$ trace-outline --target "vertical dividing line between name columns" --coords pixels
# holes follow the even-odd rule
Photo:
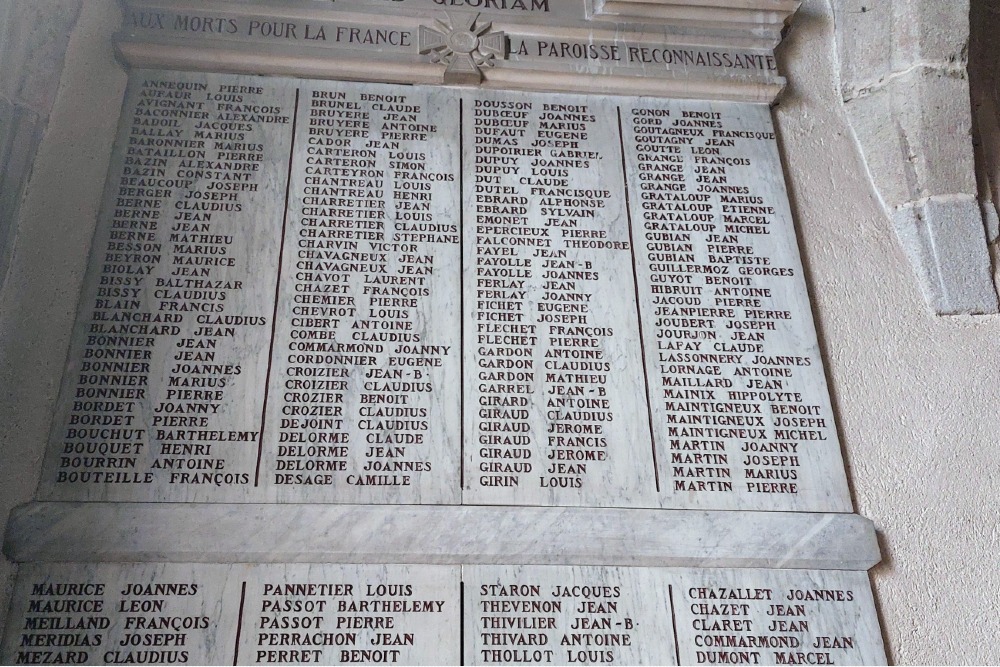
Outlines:
[[[238,665],[239,649],[244,611],[246,588],[246,582],[242,582],[240,602],[239,606],[235,642],[233,665]]]
[[[460,456],[459,461],[460,471],[460,499],[464,502],[464,484],[465,462],[464,454],[465,436],[465,320],[465,271],[464,242],[465,236],[464,219],[464,101],[460,96],[459,101],[459,199],[458,204],[459,226],[460,256],[460,274],[459,278],[460,294],[460,376],[459,380],[460,394]]]
[[[465,608],[464,604],[465,594],[465,588],[464,581],[460,581],[460,614],[459,618],[460,654],[460,666],[465,666],[465,655],[464,651],[465,639]]]
[[[617,114],[626,210],[629,233],[635,293],[635,300],[643,373],[647,399],[647,409],[648,423],[651,440],[652,454],[656,492],[660,493],[660,478],[657,458],[656,443],[652,413],[653,400],[650,391],[646,352],[640,302],[639,285],[636,264],[636,246],[634,238],[633,225],[625,149],[621,107],[617,106]]]
[[[668,585],[668,594],[670,605],[673,638],[674,642],[675,660],[675,664],[681,665],[679,654],[679,645],[675,608],[673,597],[672,585]]]
[[[300,88],[295,90],[295,99],[289,153],[284,201],[284,209],[281,232],[274,303],[272,314],[272,322],[267,369],[265,377],[263,405],[261,416],[261,424],[259,434],[254,486],[258,488],[261,464],[267,411],[275,341],[284,253],[289,210],[290,191],[293,175],[293,166],[297,129],[298,112],[300,97]]]

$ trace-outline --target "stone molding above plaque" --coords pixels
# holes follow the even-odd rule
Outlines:
[[[801,4],[799,0],[591,0],[593,8],[592,16],[598,20],[611,20],[629,22],[657,23],[686,28],[690,30],[712,30],[717,34],[727,30],[732,38],[752,32],[761,42],[773,46],[780,42],[782,33],[791,17]]]
[[[637,95],[770,103],[786,83],[778,73],[773,51],[785,24],[799,3],[788,0],[716,0],[707,4],[688,1],[650,2],[587,0],[278,0],[256,2],[169,0],[123,0],[123,29],[115,38],[121,60],[133,67],[207,71],[414,84],[470,84],[497,89]],[[434,31],[440,35],[440,42],[426,41]]]

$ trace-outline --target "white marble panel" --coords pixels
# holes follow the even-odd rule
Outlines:
[[[663,507],[850,511],[851,504],[825,379],[769,110],[766,106],[682,101],[623,100],[620,107],[631,198],[631,223],[637,248],[638,285]]]
[[[459,161],[453,119],[457,113],[452,95],[423,88],[314,82],[300,86],[298,129],[291,164],[289,207],[284,243],[274,342],[259,480],[267,499],[280,501],[458,503],[461,335],[460,304],[460,222]]]
[[[671,603],[671,570],[642,568],[493,566],[473,566],[462,569],[466,588],[465,613],[467,625],[465,649],[470,664],[644,664],[675,665],[678,639],[674,631]]]
[[[81,564],[77,565],[21,567],[13,598],[2,658],[6,664],[190,664],[225,661],[233,643],[222,636],[236,634],[232,622],[239,605],[239,584],[227,577],[230,566],[159,564],[121,566]]]
[[[886,665],[885,651],[869,580],[866,572],[755,570],[704,570],[680,571],[674,585],[673,601],[680,648],[680,664],[777,664],[796,665],[817,664]]]
[[[473,664],[517,663],[522,664],[794,664],[886,664],[885,654],[867,574],[854,572],[577,567],[480,566],[464,568],[466,626],[466,655]]]
[[[868,578],[864,572],[681,569],[604,567],[335,565],[52,564],[21,568],[0,657],[6,664],[514,664],[886,664]]]
[[[620,142],[613,102],[595,97],[484,93],[466,96],[464,112],[465,196],[465,377],[466,501],[479,503],[608,506],[652,505],[656,503],[650,427],[646,401]]]
[[[86,285],[39,496],[95,500],[379,502],[457,502],[459,498],[460,317],[457,150],[447,118],[453,99],[424,89],[298,83],[288,80],[140,71],[133,78]]]
[[[461,650],[453,631],[460,621],[459,588],[459,568],[435,566],[368,565],[364,566],[292,565],[259,567],[250,571],[243,599],[238,664],[373,664],[377,663],[427,665],[457,663]]]

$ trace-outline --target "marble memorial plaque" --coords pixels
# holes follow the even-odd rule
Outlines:
[[[824,664],[885,664],[885,656],[867,576],[864,572],[583,567],[476,566],[464,568],[466,624],[466,656],[471,664]]]
[[[680,639],[680,664],[886,664],[886,655],[867,572],[699,569],[685,571],[675,584],[675,619]]]
[[[239,653],[232,660],[241,664],[308,663],[331,664],[454,664],[461,650],[453,635],[460,618],[458,567],[377,565],[340,566],[320,565],[308,567],[295,565],[261,570],[247,585],[241,596],[242,614]]]
[[[134,70],[38,496],[47,500],[500,504],[850,512],[850,503],[768,109],[764,105],[485,91]]]
[[[163,499],[176,501],[245,500],[252,493],[272,332],[276,282],[274,273],[281,247],[286,178],[295,116],[296,85],[290,81],[172,73],[134,72],[131,77],[101,216],[93,242],[92,252],[39,496],[91,500]]]
[[[6,664],[567,664],[886,664],[867,575],[862,572],[534,566],[77,564],[24,566],[20,573],[0,656]]]
[[[667,569],[586,567],[474,566],[463,570],[467,594],[465,617],[473,620],[466,635],[466,653],[471,659],[469,664],[677,664],[678,639],[674,630],[671,605],[672,577]]]
[[[460,354],[457,155],[450,136],[433,121],[451,98],[433,100],[430,89],[380,89],[227,76],[171,73],[135,73],[132,80],[104,215],[97,233],[60,410],[56,417],[43,496],[95,500],[386,502],[458,502]],[[420,231],[451,228],[452,234]]]

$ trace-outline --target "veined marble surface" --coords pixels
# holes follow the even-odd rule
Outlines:
[[[178,562],[334,562],[363,563],[492,564],[510,562],[545,565],[605,565],[868,570],[881,560],[872,522],[855,515],[841,514],[602,509],[593,508],[301,505],[247,504],[33,503],[13,511],[3,551],[15,562],[173,561]]]
[[[643,100],[618,106],[625,146],[625,171],[629,176],[640,311],[646,335],[644,348],[663,505],[708,508],[768,509],[778,505],[804,510],[811,506],[850,507],[843,464],[769,110],[765,106],[690,102],[655,102]]]
[[[280,283],[285,286],[278,301],[259,488],[271,502],[459,503],[461,311],[456,285],[460,283],[458,153],[447,118],[454,101],[429,89],[329,83],[302,87],[296,149],[291,162],[289,213]]]
[[[848,512],[851,506],[768,109],[762,105],[460,90],[169,72],[134,71],[39,491],[45,500],[539,505]]]
[[[472,664],[519,663],[542,664],[885,664],[885,655],[866,573],[760,570],[703,570],[597,567],[476,566],[464,568],[466,618],[476,618],[475,631],[466,633],[466,654]]]
[[[756,570],[709,570],[603,567],[333,565],[53,564],[26,566],[20,571],[2,650],[3,662],[15,664],[337,664],[385,662],[407,664],[608,664],[886,664],[867,575],[860,572]]]

